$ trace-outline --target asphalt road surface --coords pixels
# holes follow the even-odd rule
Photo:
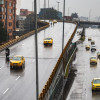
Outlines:
[[[68,98],[67,96],[66,100],[100,100],[100,91],[96,92],[92,92],[92,87],[91,82],[93,78],[100,78],[100,61],[98,58],[98,62],[96,66],[91,66],[90,63],[90,57],[95,56],[97,57],[97,52],[100,52],[100,31],[99,29],[95,29],[87,28],[85,32],[86,34],[86,38],[84,42],[78,45],[78,51],[77,53],[75,62],[73,62],[73,67],[77,69],[76,76],[76,77],[69,93]],[[89,40],[88,42],[88,37],[89,37],[93,38],[91,39],[95,41],[96,49],[97,49],[96,52],[87,51],[86,52],[85,45],[90,44],[91,46],[91,42]]]
[[[21,70],[10,70],[10,68],[9,63],[6,63],[5,58],[5,51],[0,52],[0,100],[35,100],[36,98],[36,74],[35,57],[35,42],[34,35],[10,47],[10,56],[17,55],[23,55],[25,58],[25,69]],[[39,65],[39,93],[42,91],[43,87],[48,79],[59,57],[61,53],[62,49],[62,28],[62,23],[59,22],[54,25],[55,26],[50,26],[50,27],[38,33],[38,47]],[[65,26],[65,31],[64,35],[65,39],[64,43],[66,44],[68,40],[75,28],[75,25],[70,23],[66,23]],[[52,37],[53,39],[53,45],[50,47],[44,47],[43,43],[43,39],[47,37]]]

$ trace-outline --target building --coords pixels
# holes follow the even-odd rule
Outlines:
[[[0,22],[4,23],[3,24],[3,27],[6,27],[8,36],[8,40],[13,38],[13,31],[17,30],[16,29],[16,0],[0,0]]]
[[[26,16],[24,16],[16,15],[16,32],[19,28],[19,31],[25,31],[24,27]]]
[[[34,12],[32,11],[28,11],[28,9],[20,9],[20,16],[26,16],[32,13]]]
[[[64,19],[68,21],[72,21],[72,16],[64,16]]]

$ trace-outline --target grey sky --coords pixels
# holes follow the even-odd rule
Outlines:
[[[100,16],[100,10],[99,12],[100,6],[100,0],[65,0],[66,2],[66,12],[65,10],[66,14],[64,15],[68,15],[68,8],[69,10],[69,15],[72,13],[77,12],[79,16],[82,16],[89,17],[89,12],[92,19],[92,17]],[[58,9],[58,5],[57,1],[61,2],[59,4],[59,9],[62,13],[63,9],[63,0],[49,0],[50,3],[49,4],[50,7],[55,7],[53,8]],[[32,10],[32,2],[35,0],[21,0],[21,4],[21,5],[20,9],[21,8]],[[37,0],[37,8],[39,12],[39,7],[42,8],[44,7],[44,0],[40,0]],[[48,7],[48,0],[45,0],[46,2],[46,7]],[[39,2],[39,1],[40,1],[40,5]],[[20,1],[20,0],[17,0],[19,1]]]

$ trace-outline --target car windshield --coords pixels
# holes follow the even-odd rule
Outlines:
[[[21,57],[13,57],[13,60],[21,60]]]
[[[93,83],[98,84],[100,84],[100,79],[96,79],[98,80],[94,80]]]
[[[96,59],[96,57],[91,57],[91,59]]]
[[[47,38],[44,40],[51,40],[51,38]]]

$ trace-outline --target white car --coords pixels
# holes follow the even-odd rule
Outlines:
[[[96,47],[97,46],[93,45],[91,47],[91,52],[95,52],[96,51]]]

